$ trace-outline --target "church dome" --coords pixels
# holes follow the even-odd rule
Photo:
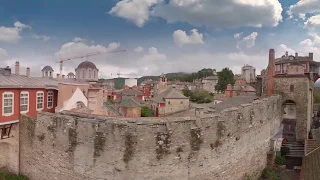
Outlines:
[[[66,75],[69,76],[75,76],[73,72],[70,72]]]
[[[97,69],[96,65],[93,63],[89,61],[83,61],[85,62],[81,62],[76,69],[86,69],[90,68],[93,69]]]
[[[41,70],[44,71],[54,71],[52,67],[50,66],[46,66]]]

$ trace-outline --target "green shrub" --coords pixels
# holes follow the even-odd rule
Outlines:
[[[275,160],[275,163],[279,165],[285,165],[286,161],[285,157],[283,156],[277,156]]]
[[[280,174],[277,172],[273,170],[267,169],[266,168],[263,172],[263,178],[266,178],[268,180],[280,180]]]
[[[17,175],[9,173],[7,173],[0,171],[0,179],[3,180],[28,180],[30,179],[25,176],[21,175]]]
[[[146,106],[145,106],[141,108],[141,117],[151,117],[153,114],[152,109]]]

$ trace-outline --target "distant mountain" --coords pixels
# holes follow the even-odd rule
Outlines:
[[[176,73],[168,73],[164,75],[167,77],[168,81],[170,81],[182,78],[184,76],[189,74],[191,73],[178,72]],[[145,80],[150,79],[155,80],[159,80],[159,77],[160,75],[156,76],[143,76],[139,78],[138,79],[138,84],[142,84],[140,83],[143,82]]]

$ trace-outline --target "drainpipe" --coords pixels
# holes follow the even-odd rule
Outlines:
[[[20,103],[21,99],[20,101],[21,97],[21,90],[22,86],[20,86],[19,91],[19,99],[18,97],[19,104],[18,102],[19,106],[18,105],[19,120],[18,124],[19,126],[19,131],[18,135],[19,133],[18,146],[19,146],[18,149],[19,150],[18,155],[18,173],[20,176],[21,162],[20,164],[21,160],[20,158],[21,150],[21,133],[20,118],[21,116],[20,111],[21,101]],[[28,100],[29,102],[29,98],[28,96]]]

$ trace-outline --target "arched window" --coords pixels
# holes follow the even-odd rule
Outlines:
[[[89,79],[92,79],[92,70],[90,69],[88,69]]]
[[[82,79],[85,79],[85,73],[86,75],[85,69],[82,69]]]

